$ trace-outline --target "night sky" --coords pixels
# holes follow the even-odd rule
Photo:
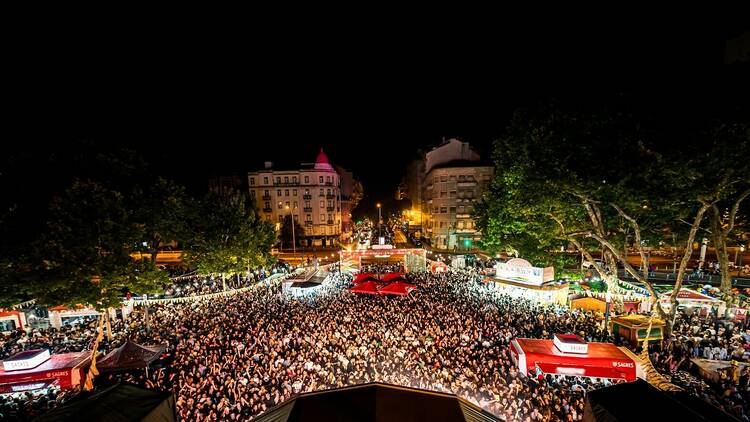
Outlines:
[[[391,198],[408,162],[418,150],[439,143],[442,138],[457,137],[470,142],[487,157],[493,140],[501,134],[515,109],[556,98],[567,103],[592,105],[619,102],[652,118],[689,125],[699,120],[747,111],[748,86],[747,65],[724,65],[724,41],[743,32],[743,25],[731,22],[683,28],[642,28],[626,33],[602,27],[564,35],[557,31],[527,33],[489,28],[469,33],[442,28],[436,36],[424,34],[408,39],[369,34],[353,42],[349,37],[332,35],[303,37],[282,45],[251,44],[240,50],[234,45],[193,44],[126,51],[65,50],[36,65],[19,65],[17,83],[19,93],[8,116],[13,130],[8,147],[42,154],[83,138],[103,146],[129,145],[145,156],[160,173],[174,178],[196,192],[205,189],[208,176],[239,173],[261,166],[263,161],[288,162],[312,161],[322,146],[332,162],[353,171],[363,183],[367,197],[362,206]]]

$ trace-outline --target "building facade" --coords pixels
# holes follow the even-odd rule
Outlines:
[[[283,170],[274,168],[273,163],[266,162],[263,170],[248,173],[248,185],[251,197],[256,203],[264,219],[275,222],[279,228],[285,216],[292,215],[295,221],[304,228],[304,234],[299,241],[303,246],[333,246],[342,234],[342,209],[341,178],[329,162],[327,156],[321,149],[314,164],[302,164],[299,169]]]
[[[473,248],[476,242],[481,239],[481,233],[476,230],[474,221],[471,215],[474,205],[487,189],[494,173],[494,168],[490,166],[478,166],[471,162],[452,162],[442,166],[435,166],[425,175],[424,204],[422,214],[425,227],[425,235],[433,247],[438,249],[461,250]]]
[[[494,167],[481,162],[481,157],[468,143],[455,139],[448,139],[426,152],[422,152],[407,167],[404,180],[405,194],[412,202],[412,208],[406,213],[409,218],[410,231],[423,237],[436,249],[460,250],[473,248],[477,240],[481,239],[481,234],[476,230],[471,214],[475,202],[479,200],[488,187],[494,173]]]

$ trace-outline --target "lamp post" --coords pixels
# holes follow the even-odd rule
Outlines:
[[[379,236],[378,243],[380,243],[380,240],[382,236],[381,231],[381,222],[382,218],[381,213],[381,204],[379,203],[376,204],[378,211],[378,228]]]
[[[293,250],[293,257],[296,256],[296,242],[295,238],[294,221],[292,210],[288,205],[284,207],[289,211],[289,212],[291,223],[292,232],[293,240],[292,238]]]

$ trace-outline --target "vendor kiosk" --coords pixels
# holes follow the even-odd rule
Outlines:
[[[614,335],[620,337],[629,342],[632,346],[637,347],[643,344],[647,334],[651,317],[642,315],[633,314],[613,317],[610,322],[612,326],[611,331]],[[663,330],[666,323],[662,320],[654,317],[651,323],[651,330],[648,337],[648,342],[659,342],[663,340]]]

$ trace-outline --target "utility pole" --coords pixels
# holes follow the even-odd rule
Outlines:
[[[378,211],[378,231],[379,235],[378,241],[379,245],[382,237],[381,228],[381,222],[382,218],[381,213],[381,204],[379,203],[376,204]]]

